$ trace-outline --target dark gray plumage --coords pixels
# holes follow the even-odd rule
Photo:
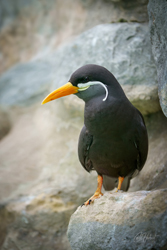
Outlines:
[[[73,73],[69,81],[76,87],[80,83],[86,83],[90,81],[100,81],[108,88],[108,97],[104,102],[105,90],[102,85],[94,85],[83,91],[76,93],[77,96],[85,101],[84,124],[85,124],[81,132],[79,140],[78,149],[79,159],[82,165],[87,171],[96,170],[97,173],[104,176],[103,183],[104,188],[108,190],[114,188],[116,180],[120,176],[125,177],[123,190],[127,190],[129,186],[129,182],[132,176],[140,171],[144,165],[147,157],[148,147],[148,141],[147,132],[142,114],[129,102],[120,85],[112,74],[106,68],[96,65],[87,65],[80,68]],[[109,177],[113,177],[115,179],[107,178]]]

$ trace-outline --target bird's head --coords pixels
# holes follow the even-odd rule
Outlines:
[[[111,74],[108,70],[103,67],[96,65],[92,64],[88,64],[78,69],[72,74],[68,83],[50,93],[43,101],[42,104],[44,104],[48,102],[59,98],[65,96],[72,94],[76,94],[77,96],[85,101],[90,99],[96,96],[102,96],[102,100],[104,101],[107,99],[108,95],[108,90],[107,85],[108,84],[104,83],[104,80],[108,74],[112,75]]]

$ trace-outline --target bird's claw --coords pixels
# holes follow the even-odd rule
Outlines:
[[[91,205],[89,204],[93,201],[90,199],[89,200],[81,205],[81,207],[85,205]]]
[[[85,206],[89,205],[94,202],[95,199],[99,198],[104,194],[100,192],[99,194],[95,194],[84,203],[81,205],[81,207],[85,205]]]

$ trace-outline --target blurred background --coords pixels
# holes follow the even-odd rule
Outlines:
[[[41,106],[44,97],[56,88],[68,82],[71,74],[79,67],[88,63],[92,63],[102,65],[112,72],[121,84],[131,102],[141,111],[144,116],[148,130],[150,143],[148,160],[140,175],[131,182],[130,191],[159,189],[167,186],[167,121],[161,110],[159,103],[157,81],[157,72],[152,54],[148,21],[147,0],[128,1],[120,0],[0,0],[0,222],[0,249],[29,249],[33,250],[42,249],[70,249],[66,234],[68,224],[71,214],[96,190],[96,173],[89,174],[83,169],[78,160],[77,149],[78,136],[83,125],[83,114],[84,104],[75,96],[69,96]]]

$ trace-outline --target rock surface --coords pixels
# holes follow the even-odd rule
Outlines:
[[[80,165],[77,155],[77,144],[79,133],[83,123],[82,118],[76,113],[70,114],[63,104],[61,98],[57,103],[58,110],[55,110],[53,105],[51,104],[49,108],[46,106],[35,106],[25,109],[16,108],[12,110],[16,117],[11,131],[8,135],[4,137],[0,144],[0,169],[1,173],[0,178],[1,187],[0,192],[0,196],[1,202],[5,202],[15,197],[29,195],[29,194],[38,195],[45,190],[46,194],[50,192],[56,194],[60,193],[60,196],[67,202],[75,202],[76,206],[80,204],[92,193],[93,187],[96,187],[96,183],[91,182],[94,178],[93,176],[88,174]]]
[[[13,108],[11,118],[13,124],[10,133],[4,137],[0,144],[0,209],[0,249],[47,249],[70,249],[66,235],[66,231],[70,216],[74,212],[78,205],[82,204],[92,193],[96,186],[95,176],[89,174],[80,166],[77,155],[77,144],[78,136],[82,121],[75,113],[72,115],[68,113],[68,109],[64,109],[62,101],[60,99],[59,108],[57,111],[53,109],[49,109],[45,106],[37,107],[33,106],[26,109]]]
[[[167,120],[163,113],[159,112],[160,113],[153,114],[147,117],[145,117],[145,120],[148,132],[149,138],[149,151],[147,160],[145,165],[140,174],[131,181],[130,191],[159,189],[167,187],[167,149],[166,151],[167,145]]]
[[[149,22],[150,30],[150,34],[152,46],[152,51],[154,56],[155,62],[157,69],[159,92],[160,103],[163,111],[166,116],[167,116],[167,41],[167,9],[167,1],[163,0],[159,3],[158,1],[154,0],[150,0],[148,6]]]
[[[144,114],[154,113],[160,110],[157,91],[156,70],[153,59],[152,57],[147,25],[135,23],[131,24],[126,23],[122,24],[110,24],[100,25],[92,29],[85,32],[79,36],[72,42],[59,48],[56,52],[44,56],[38,57],[38,59],[23,65],[19,65],[3,74],[0,79],[0,105],[29,105],[42,99],[49,91],[54,89],[66,83],[73,71],[74,71],[80,66],[90,63],[98,64],[104,66],[113,73],[123,87],[130,101]]]
[[[151,192],[147,191],[143,191],[128,193],[107,193],[102,197],[96,200],[92,205],[85,207],[79,207],[73,215],[72,215],[68,229],[68,236],[72,249],[77,250],[90,250],[88,249],[97,250],[132,250],[167,249],[167,189],[160,190],[156,190]]]
[[[38,196],[31,196],[23,197],[20,199],[11,200],[10,203],[0,207],[0,219],[1,223],[0,230],[1,250],[12,249],[22,249],[33,250],[40,249],[44,250],[59,249],[65,250],[70,249],[69,243],[66,236],[66,231],[71,213],[73,213],[76,208],[73,202],[64,202],[59,195],[42,193]]]
[[[45,53],[48,51],[52,51],[63,42],[69,41],[74,36],[88,29],[100,24],[115,22],[148,22],[147,7],[148,0],[126,1],[117,2],[113,1],[95,0],[42,0],[30,1],[22,0],[0,0],[0,26],[1,30],[0,37],[0,72],[2,72],[18,62],[27,62],[39,53]]]

